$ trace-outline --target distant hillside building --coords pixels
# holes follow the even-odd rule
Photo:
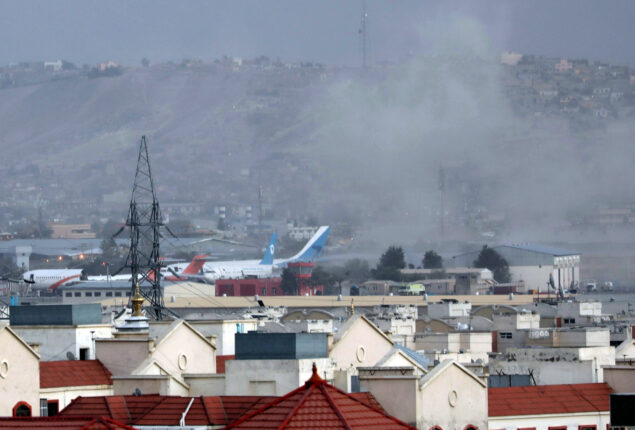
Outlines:
[[[96,235],[91,229],[91,224],[54,224],[52,223],[48,225],[52,230],[51,238],[72,239],[92,239],[96,237]]]

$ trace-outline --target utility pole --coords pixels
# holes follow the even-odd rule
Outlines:
[[[438,187],[440,195],[440,211],[441,209],[440,218],[440,230],[441,240],[445,239],[444,238],[445,222],[445,173],[442,165],[439,169]]]
[[[258,232],[259,240],[262,236],[262,231],[263,211],[262,205],[263,195],[263,189],[262,185],[259,185],[258,190]]]

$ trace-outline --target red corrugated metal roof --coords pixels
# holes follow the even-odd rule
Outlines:
[[[415,429],[407,424],[398,420],[325,382],[317,373],[317,369],[314,364],[312,377],[302,386],[282,397],[247,415],[225,428],[228,429],[254,428],[261,429],[303,429],[307,428],[318,429]]]
[[[216,373],[223,374],[225,373],[225,365],[226,361],[235,359],[235,355],[217,355],[216,358]]]
[[[488,412],[490,417],[501,416],[535,415],[603,411],[609,411],[609,396],[612,391],[606,383],[591,383],[587,384],[553,385],[492,388],[488,388]]]
[[[136,430],[135,428],[117,422],[109,418],[101,417],[94,418],[92,417],[30,417],[10,418],[2,417],[0,420],[0,429],[44,429],[77,430]]]
[[[104,365],[98,360],[69,360],[65,361],[40,361],[40,388],[70,387],[79,386],[104,385],[112,385],[112,375]]]

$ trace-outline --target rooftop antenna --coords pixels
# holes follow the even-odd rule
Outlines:
[[[126,225],[130,230],[130,247],[125,266],[131,269],[131,290],[130,297],[134,297],[137,290],[150,304],[151,310],[150,312],[155,319],[161,320],[166,312],[170,312],[165,308],[164,303],[163,291],[160,282],[160,271],[161,267],[160,252],[160,228],[164,226],[159,205],[154,188],[147,146],[146,137],[142,136],[140,143],[133,188]],[[150,287],[137,289],[137,284]]]
[[[362,60],[362,68],[366,70],[367,64],[367,21],[368,15],[366,11],[366,0],[362,0],[362,13],[360,23],[360,27],[358,33],[360,36],[360,40]]]

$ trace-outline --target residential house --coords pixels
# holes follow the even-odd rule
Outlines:
[[[6,325],[0,325],[0,416],[40,416],[39,394],[40,378],[38,369],[40,357],[37,352],[22,339],[16,332]]]
[[[551,385],[493,388],[488,389],[488,410],[489,418],[488,423],[490,429],[522,429],[531,428],[537,430],[572,429],[587,430],[595,429],[602,430],[609,427],[609,397],[611,393],[610,387],[604,383],[594,383],[590,384]]]
[[[74,399],[80,396],[105,396],[113,394],[113,384],[111,372],[98,360],[69,360],[67,361],[42,361],[39,366],[40,380],[40,398],[42,413],[45,402],[46,404],[46,416],[54,416]]]
[[[487,384],[455,360],[446,360],[433,368],[423,376],[415,374],[413,369],[372,367],[359,369],[360,383],[362,390],[370,392],[384,408],[386,412],[419,429],[442,429],[446,430],[487,429]]]
[[[380,429],[384,430],[393,429],[413,429],[415,428],[377,408],[369,405],[355,396],[338,389],[319,376],[315,363],[312,367],[312,375],[303,385],[257,410],[246,415],[224,428],[229,429],[255,428],[349,428]]]
[[[205,337],[184,320],[177,320],[169,322],[155,322],[148,324],[146,317],[134,315],[126,320],[126,324],[118,328],[113,338],[95,339],[96,358],[100,360],[113,375],[113,394],[130,394],[136,391],[164,394],[188,395],[193,386],[199,387],[203,383],[200,377],[216,374],[216,364],[214,339]]]

